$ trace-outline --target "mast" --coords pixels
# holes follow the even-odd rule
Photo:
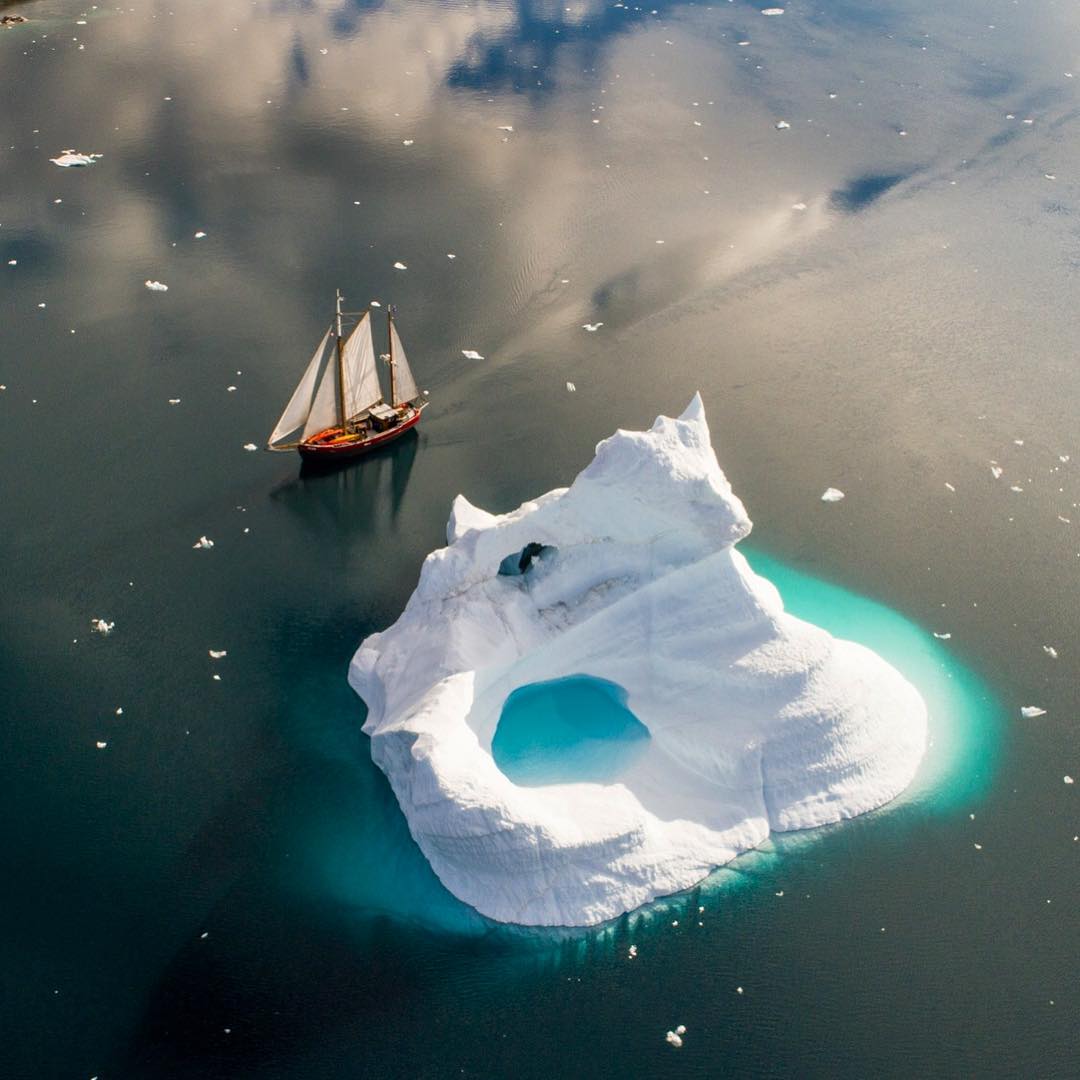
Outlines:
[[[346,411],[345,382],[343,354],[342,313],[342,296],[339,289],[336,292],[336,346],[338,378],[339,424],[344,429],[346,422]]]
[[[394,305],[388,306],[388,361],[390,373],[390,403],[392,407],[396,407],[395,384],[395,372],[393,352],[393,322],[395,310]]]

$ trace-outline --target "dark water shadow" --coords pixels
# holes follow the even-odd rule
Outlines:
[[[833,208],[844,213],[857,213],[866,209],[913,175],[919,170],[910,170],[905,172],[891,173],[867,173],[852,179],[844,186],[833,191],[830,196],[830,203]]]

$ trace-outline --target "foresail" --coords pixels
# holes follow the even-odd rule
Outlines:
[[[339,423],[337,340],[334,335],[330,335],[328,347],[328,360],[323,368],[320,381],[316,390],[309,414],[302,433],[302,438],[306,439],[315,434]]]
[[[395,326],[392,322],[391,328],[395,383],[394,398],[393,405],[414,401],[419,395],[418,390],[407,359],[406,354]]]
[[[270,446],[290,441],[290,436],[298,436],[309,417],[320,379],[329,359],[333,354],[332,330],[328,329],[310,362],[269,439]]]
[[[345,375],[346,416],[352,418],[383,398],[379,381],[372,338],[370,314],[366,312],[343,346],[343,364]]]

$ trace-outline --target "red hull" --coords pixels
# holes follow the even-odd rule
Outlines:
[[[298,446],[298,450],[304,461],[329,463],[357,457],[388,444],[416,426],[420,420],[422,410],[415,409],[399,423],[384,432],[363,433],[350,437],[341,437],[341,428],[330,428],[318,433]]]

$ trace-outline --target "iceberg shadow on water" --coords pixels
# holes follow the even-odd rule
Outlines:
[[[650,737],[648,730],[628,707],[626,690],[612,682],[582,673],[518,687],[506,699],[492,743],[492,754],[499,769],[517,785],[534,786],[571,782],[614,783],[637,757]]]

